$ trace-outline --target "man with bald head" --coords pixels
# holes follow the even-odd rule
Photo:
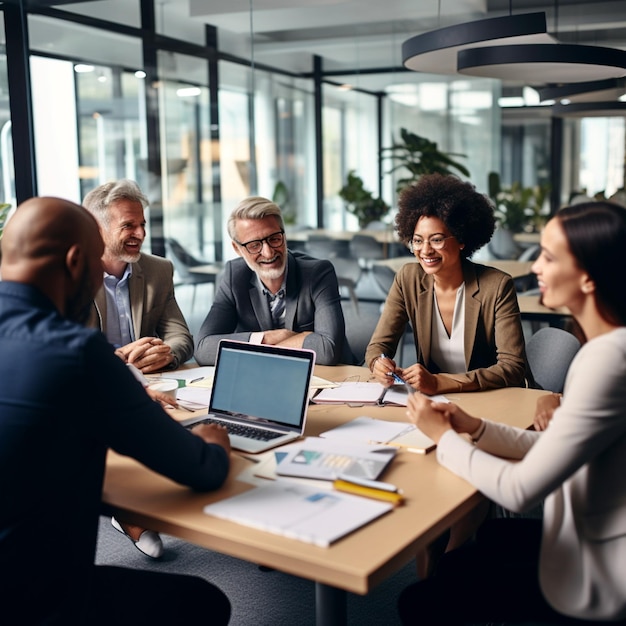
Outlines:
[[[198,623],[227,624],[230,614],[230,602],[220,590],[200,578],[94,565],[106,452],[109,447],[184,485],[203,491],[219,488],[228,474],[230,447],[226,430],[207,426],[188,432],[162,410],[145,392],[100,331],[83,327],[95,293],[101,287],[103,243],[95,220],[82,206],[57,198],[33,198],[21,204],[3,231],[0,271],[0,502],[0,571],[4,572],[2,587],[2,616],[21,624],[151,624]]]

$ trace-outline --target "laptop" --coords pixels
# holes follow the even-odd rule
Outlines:
[[[181,422],[188,429],[200,423],[215,423],[225,426],[228,430],[232,448],[249,453],[260,453],[303,436],[309,401],[309,387],[315,363],[315,354],[312,350],[253,344],[224,339],[219,343],[211,395],[207,414],[192,417]]]

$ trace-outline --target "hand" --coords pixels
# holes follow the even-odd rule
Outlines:
[[[126,362],[132,364],[145,374],[159,371],[164,369],[174,361],[174,356],[171,351],[171,348],[160,339],[153,337],[144,337],[115,350],[116,354]]]
[[[430,373],[425,367],[420,364],[415,364],[400,371],[399,375],[414,389],[428,395],[435,395],[438,391],[437,380],[438,380],[436,375]]]
[[[382,356],[375,359],[373,363],[372,373],[373,373],[375,379],[384,386],[388,387],[392,385],[394,381],[392,376],[389,374],[397,371],[397,367],[395,361],[388,357],[382,357]]]
[[[451,426],[450,419],[445,410],[447,403],[435,403],[427,397],[418,393],[409,395],[406,413],[410,421],[418,427],[423,432],[437,443],[446,431],[451,430]]]
[[[195,435],[200,437],[207,443],[213,443],[219,445],[225,449],[229,455],[231,451],[230,441],[226,427],[216,424],[200,424],[191,429],[191,432]]]
[[[270,345],[274,345],[283,347],[298,348],[302,348],[305,338],[312,332],[310,331],[297,332],[287,329],[273,329],[275,330],[264,331],[264,335],[262,343]]]
[[[434,403],[435,406],[443,411],[449,419],[451,427],[458,433],[474,433],[481,425],[481,419],[471,416],[464,411],[457,405],[453,403],[447,403]]]
[[[536,404],[536,409],[533,421],[533,426],[536,431],[542,431],[546,429],[551,419],[556,408],[560,407],[561,394],[551,393],[539,397]]]
[[[168,407],[179,408],[176,400],[166,393],[153,390],[148,387],[144,387],[146,391],[151,398],[153,400],[160,403],[164,407]]]

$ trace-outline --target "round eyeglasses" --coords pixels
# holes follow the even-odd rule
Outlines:
[[[444,248],[446,244],[446,240],[455,237],[453,236],[446,236],[436,235],[431,237],[426,240],[419,238],[413,238],[409,243],[409,247],[411,252],[420,251],[423,247],[426,242],[432,249],[436,250],[440,250]]]
[[[281,247],[284,243],[285,239],[283,230],[279,231],[261,239],[253,240],[244,243],[237,241],[237,244],[243,247],[251,254],[257,254],[261,252],[263,247],[263,243],[266,242],[272,248],[276,249]]]

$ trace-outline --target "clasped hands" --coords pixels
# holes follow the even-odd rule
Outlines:
[[[416,425],[421,431],[437,443],[445,432],[452,429],[458,433],[475,433],[481,425],[481,419],[469,415],[454,403],[442,402],[437,402],[424,395],[418,393],[409,395],[406,413],[409,421]]]
[[[174,357],[169,346],[160,339],[153,337],[144,337],[140,339],[116,349],[115,353],[119,357],[126,363],[132,364],[145,374],[153,373],[164,369],[174,361]]]

